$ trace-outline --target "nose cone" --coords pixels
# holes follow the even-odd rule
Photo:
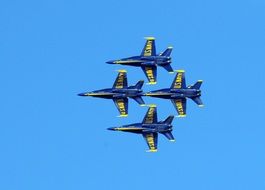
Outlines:
[[[111,60],[109,61],[105,62],[108,64],[115,64],[116,60]]]
[[[107,130],[110,130],[115,131],[116,130],[115,127],[109,127],[111,128],[107,128]]]
[[[88,93],[79,93],[78,96],[88,96],[86,94]]]

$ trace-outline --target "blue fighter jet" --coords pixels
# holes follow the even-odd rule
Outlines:
[[[167,70],[168,72],[173,73],[175,73],[174,72],[170,64],[171,64],[171,59],[170,55],[172,51],[172,47],[168,47],[165,51],[159,54],[156,54],[155,39],[154,37],[147,37],[146,40],[147,40],[140,56],[134,56],[117,60],[113,60],[105,62],[111,64],[117,64],[141,67],[149,81],[149,84],[156,84],[157,72],[157,66],[160,66]]]
[[[136,85],[128,87],[127,82],[127,77],[126,70],[119,70],[119,73],[116,79],[112,88],[109,88],[88,92],[77,94],[80,96],[89,96],[108,99],[113,99],[114,102],[120,114],[120,117],[124,117],[128,116],[128,98],[132,98],[133,99],[139,104],[142,106],[146,105],[145,104],[141,96],[143,95],[142,88],[144,81],[142,80],[138,81]]]
[[[157,98],[170,99],[176,109],[178,113],[178,117],[185,117],[186,115],[186,98],[188,98],[192,99],[195,103],[199,105],[199,107],[203,107],[203,104],[200,98],[201,94],[201,90],[200,89],[202,82],[202,80],[199,80],[193,85],[186,87],[185,77],[185,73],[184,70],[178,70],[175,78],[170,88],[167,88],[149,92],[145,94],[146,96],[157,97]]]
[[[147,144],[149,148],[148,152],[155,152],[157,151],[158,133],[163,134],[170,141],[175,141],[175,140],[171,132],[173,127],[171,123],[173,122],[174,116],[169,116],[166,120],[157,122],[157,110],[155,105],[151,105],[148,110],[142,122],[143,123],[135,123],[118,127],[116,127],[108,128],[108,130],[118,131],[129,132],[138,134],[142,134],[147,143]]]

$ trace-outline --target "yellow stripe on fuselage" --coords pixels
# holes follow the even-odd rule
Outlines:
[[[140,60],[122,60],[118,61],[113,62],[117,64],[128,63],[139,63],[143,61]]]
[[[129,128],[115,128],[115,130],[120,131],[133,130],[142,130],[142,128],[138,128],[130,127],[132,128],[127,127]]]
[[[84,94],[87,96],[93,96],[98,95],[103,96],[106,95],[104,96],[109,95],[113,95],[113,93],[91,93],[89,94]]]

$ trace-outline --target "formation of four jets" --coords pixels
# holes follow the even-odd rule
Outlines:
[[[145,103],[141,96],[146,96],[167,99],[171,100],[178,113],[178,117],[186,117],[186,104],[187,98],[191,99],[202,108],[203,104],[200,98],[201,94],[200,88],[203,80],[199,80],[193,85],[186,86],[185,75],[184,70],[178,70],[170,88],[166,88],[144,93],[142,89],[144,82],[143,80],[138,81],[136,85],[128,86],[126,70],[120,70],[112,88],[107,88],[90,92],[80,93],[79,96],[89,96],[108,99],[112,99],[114,102],[120,114],[120,117],[124,117],[128,116],[128,97],[133,99],[140,105],[144,107]],[[156,54],[155,42],[155,38],[151,37],[148,37],[144,47],[140,56],[136,56],[115,60],[109,61],[106,63],[113,64],[127,65],[132,66],[141,67],[145,74],[150,84],[156,84],[157,78],[157,66],[161,66],[171,73],[175,73],[171,66],[171,59],[170,55],[172,51],[172,47],[168,47],[165,51],[159,54]],[[110,130],[129,132],[140,134],[142,134],[146,141],[150,152],[157,152],[157,145],[158,133],[162,134],[171,141],[175,141],[171,132],[172,130],[172,122],[175,116],[169,116],[165,121],[157,121],[157,109],[155,105],[151,105],[148,110],[142,122],[143,123],[134,123],[129,125],[125,125],[120,127],[108,128]]]

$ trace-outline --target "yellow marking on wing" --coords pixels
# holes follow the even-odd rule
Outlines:
[[[153,123],[154,119],[154,115],[155,107],[150,106],[149,110],[147,114],[147,117],[145,119],[145,123]]]
[[[148,39],[146,44],[144,52],[144,56],[151,56],[152,55],[152,51],[153,41],[152,43],[153,40],[152,39]]]
[[[152,68],[153,67],[145,67],[145,70],[148,78],[150,82],[148,83],[151,84],[156,84],[155,77],[154,79],[154,74]]]
[[[172,139],[168,141],[175,142],[175,139]]]
[[[182,84],[182,80],[183,72],[178,72],[177,75],[174,85],[174,88],[180,89]]]
[[[198,80],[198,82],[203,82],[203,80]]]
[[[156,150],[154,139],[154,137],[152,133],[148,134],[146,134],[146,136],[147,142],[150,148],[150,150]]]
[[[204,105],[197,105],[200,107],[204,107]]]
[[[168,49],[173,49],[173,47],[171,46],[169,46]]]
[[[124,84],[124,78],[126,74],[124,73],[126,72],[120,72],[118,78],[118,80],[117,80],[115,88],[122,89],[120,88],[124,88],[123,82]]]
[[[122,117],[127,117],[128,116],[126,112],[124,100],[123,102],[123,99],[119,99],[116,101],[121,115],[119,116]]]
[[[174,71],[184,73],[186,71],[184,70],[176,70]]]
[[[176,105],[179,115],[180,116],[184,117],[187,115],[185,115],[183,106],[182,101],[180,98],[179,100],[177,100],[175,101]]]

